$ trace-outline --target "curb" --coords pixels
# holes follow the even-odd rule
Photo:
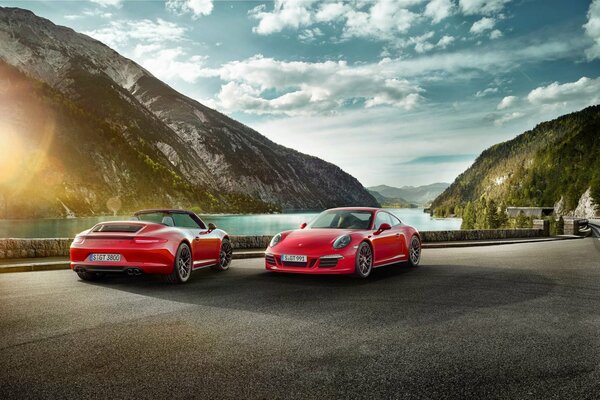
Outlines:
[[[582,239],[585,237],[569,235],[560,235],[562,236],[537,238],[519,239],[496,240],[484,241],[473,241],[451,242],[424,242],[422,246],[425,249],[452,248],[471,247],[476,247],[500,245],[517,244],[541,242],[546,242],[567,240]]]
[[[541,242],[560,241],[564,240],[583,239],[583,237],[577,236],[561,235],[563,236],[526,239],[513,239],[505,240],[483,241],[442,242],[428,242],[423,243],[423,249],[429,249],[457,248],[468,247],[475,247],[514,244]],[[0,273],[26,272],[59,270],[70,269],[70,265],[69,261],[35,262],[18,262],[14,264],[0,265]],[[233,259],[243,259],[260,258],[264,256],[264,250],[251,250],[247,251],[234,251],[233,255]]]

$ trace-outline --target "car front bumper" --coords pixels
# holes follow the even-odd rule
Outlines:
[[[270,249],[265,252],[265,268],[270,271],[279,272],[307,274],[351,274],[355,272],[355,266],[356,248],[349,246],[351,248],[343,252],[327,254],[306,254],[307,258],[307,263],[291,263],[282,261],[281,254]]]

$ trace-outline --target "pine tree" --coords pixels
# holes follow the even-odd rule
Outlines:
[[[475,229],[476,220],[475,209],[474,205],[469,201],[463,210],[462,215],[462,220],[461,229],[466,230],[471,229]]]
[[[503,203],[501,203],[498,214],[498,228],[507,228],[508,226],[508,216],[506,212],[506,205]]]
[[[486,223],[487,229],[497,229],[499,226],[498,213],[497,206],[494,200],[491,199],[487,202],[486,207]]]
[[[476,219],[475,228],[478,229],[487,229],[487,219],[486,214],[487,216],[486,207],[486,201],[485,197],[482,197],[476,204],[475,209],[476,207]]]
[[[516,223],[515,221],[516,227],[517,228],[524,228],[528,227],[529,223],[528,219],[525,215],[525,213],[521,210],[516,218]]]

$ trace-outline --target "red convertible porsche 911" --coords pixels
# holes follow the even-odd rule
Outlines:
[[[403,262],[415,267],[419,264],[421,253],[421,240],[418,231],[412,227],[404,224],[394,215],[384,209],[359,207],[360,208],[339,208],[326,210],[319,215],[309,224],[302,224],[301,229],[282,232],[273,237],[265,253],[265,268],[270,271],[315,274],[354,274],[362,278],[369,277],[373,268]]]
[[[186,283],[194,270],[208,266],[217,271],[223,271],[228,269],[232,259],[232,247],[226,232],[216,228],[212,223],[207,225],[193,212],[181,210],[160,210],[137,211],[130,221],[121,221],[102,222],[76,236],[70,248],[71,269],[83,280],[94,280],[106,273],[126,273],[130,275],[139,275],[143,273],[164,275],[167,281],[175,283]]]

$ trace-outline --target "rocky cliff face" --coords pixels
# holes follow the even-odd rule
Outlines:
[[[146,206],[198,206],[205,211],[263,211],[274,208],[322,208],[347,205],[377,205],[376,201],[357,180],[334,165],[276,144],[250,128],[177,92],[131,60],[125,58],[100,42],[39,17],[26,10],[0,7],[0,84],[18,101],[0,108],[3,117],[12,124],[13,132],[26,130],[30,147],[40,147],[45,138],[33,124],[53,123],[53,130],[48,147],[49,156],[63,161],[62,180],[52,190],[52,210],[41,214],[64,214],[64,206],[79,213],[107,212],[106,199],[117,197],[126,210]],[[37,106],[46,117],[46,122],[32,121],[27,118]],[[37,171],[29,175],[29,188],[41,179]],[[29,87],[29,92],[22,91],[22,87]]]

